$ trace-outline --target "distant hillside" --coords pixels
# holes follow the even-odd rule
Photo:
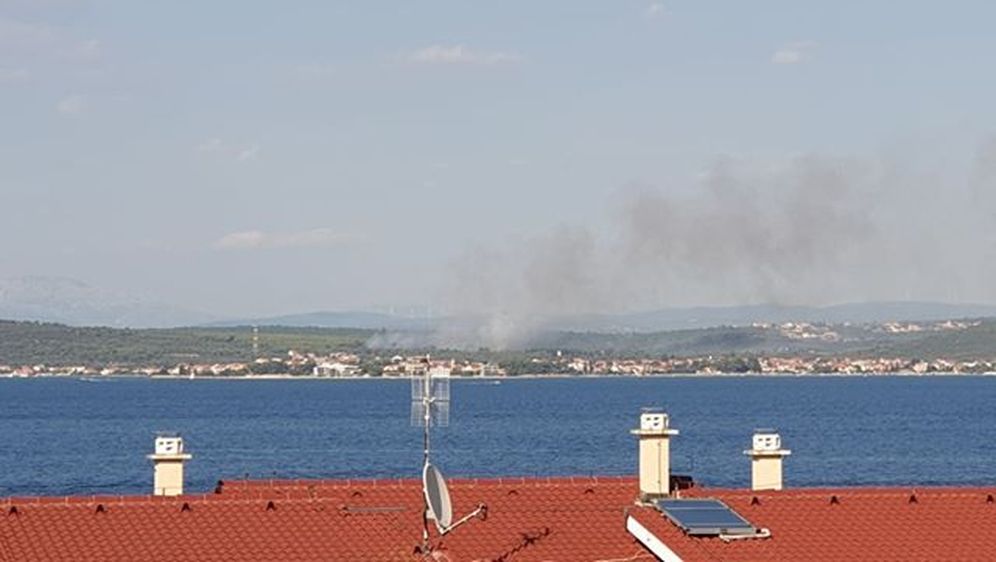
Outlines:
[[[264,327],[259,331],[260,355],[281,356],[292,350],[325,354],[335,351],[348,351],[367,356],[431,352],[486,361],[522,362],[531,357],[548,357],[559,351],[567,355],[599,356],[619,358],[688,357],[724,356],[873,357],[913,359],[996,360],[996,321],[988,320],[955,324],[928,323],[896,329],[876,324],[793,327],[725,327],[645,333],[600,334],[585,332],[549,332],[537,335],[525,348],[500,351],[482,349],[466,350],[441,349],[433,346],[431,332],[396,332],[397,337],[388,339],[385,331],[336,328]],[[245,327],[146,329],[85,328],[45,323],[0,321],[0,365],[121,365],[164,366],[186,363],[244,362],[252,360],[252,329]],[[375,348],[368,345],[374,340],[392,343]]]
[[[859,324],[898,321],[922,322],[952,319],[996,317],[996,306],[969,304],[953,304],[922,302],[869,302],[820,307],[764,305],[713,307],[670,308],[653,311],[625,314],[577,315],[535,320],[546,332],[643,333],[711,328],[724,326],[741,327],[762,323],[804,322],[834,324]],[[489,318],[450,318],[444,317],[418,318],[373,312],[351,311],[326,311],[310,313],[214,322],[206,325],[213,327],[226,327],[247,325],[371,329],[411,331],[458,327],[469,329],[488,322]]]
[[[893,342],[881,349],[881,353],[888,353],[898,357],[913,357],[921,359],[931,359],[940,358],[956,360],[964,360],[996,358],[996,321],[986,321],[977,326],[961,331],[950,331],[934,333],[922,337]]]
[[[41,363],[54,366],[73,365],[172,365],[185,362],[213,362],[252,361],[252,331],[247,328],[226,328],[128,329],[77,327],[46,323],[0,321],[0,364],[19,365]],[[260,354],[264,356],[285,355],[290,349],[327,353],[335,351],[362,351],[372,332],[361,330],[343,329],[267,328],[259,334]]]
[[[647,333],[601,334],[582,332],[564,332],[548,333],[533,340],[529,348],[538,351],[560,350],[568,354],[602,354],[618,357],[669,356],[688,357],[719,355],[747,355],[850,357],[881,357],[930,360],[935,359],[996,359],[996,321],[984,321],[977,325],[958,330],[918,331],[894,333],[883,331],[879,325],[826,326],[827,330],[835,335],[837,339],[805,338],[794,337],[776,328],[744,327],[724,327]]]
[[[331,311],[237,320],[220,321],[206,324],[207,327],[227,327],[257,325],[262,326],[337,328],[411,330],[431,328],[441,320],[434,321],[420,318],[411,318],[375,312],[351,311],[336,312]]]
[[[748,326],[758,323],[802,322],[836,324],[852,323],[857,324],[897,321],[919,322],[968,318],[996,317],[996,306],[973,304],[954,304],[923,302],[868,302],[819,307],[764,305],[709,307],[668,308],[655,311],[616,315],[596,315],[563,317],[552,320],[548,325],[552,329],[601,332],[623,331],[652,332],[726,326]]]

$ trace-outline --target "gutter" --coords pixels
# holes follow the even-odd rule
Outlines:
[[[662,562],[683,562],[682,558],[678,556],[675,552],[668,547],[655,535],[645,527],[631,515],[627,515],[626,526],[627,531],[633,536]]]

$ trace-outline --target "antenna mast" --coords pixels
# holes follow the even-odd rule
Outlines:
[[[450,385],[449,372],[435,372],[428,356],[421,360],[421,371],[412,377],[412,404],[411,421],[412,425],[421,425],[423,429],[423,465],[429,464],[430,456],[430,430],[431,426],[444,427],[449,426]]]
[[[430,430],[432,426],[444,427],[449,425],[450,397],[450,373],[444,369],[435,370],[432,366],[428,355],[420,361],[420,370],[411,377],[411,424],[423,426],[423,497],[425,502],[423,513],[423,539],[422,552],[428,554],[431,550],[429,539],[429,518],[433,519],[440,534],[444,535],[476,516],[484,517],[488,508],[481,503],[474,511],[455,522],[452,522],[452,508],[447,487],[443,476],[430,460],[431,447]]]

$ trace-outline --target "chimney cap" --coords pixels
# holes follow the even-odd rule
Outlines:
[[[185,460],[193,457],[184,451],[184,444],[183,439],[178,432],[157,432],[154,444],[154,454],[148,456],[152,460],[165,459],[170,459]]]
[[[775,430],[771,429],[756,429],[752,438],[752,448],[744,454],[755,456],[788,456],[792,451],[783,448],[780,434]]]
[[[640,417],[640,425],[638,429],[631,430],[631,434],[641,436],[654,436],[677,435],[679,430],[670,428],[670,420],[669,415],[660,408],[643,408]]]

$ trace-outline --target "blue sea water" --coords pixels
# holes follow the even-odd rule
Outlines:
[[[689,378],[581,378],[454,382],[451,426],[433,431],[435,459],[448,476],[629,475],[636,473],[636,443],[628,431],[636,425],[641,406],[665,406],[680,434],[673,443],[673,470],[713,486],[743,486],[749,483],[749,462],[744,455],[754,427],[778,427],[791,454],[784,468],[790,486],[861,485],[993,484],[996,480],[996,377],[829,377]],[[155,431],[181,431],[194,458],[188,465],[188,490],[209,491],[220,478],[270,478],[418,477],[421,459],[421,429],[409,426],[409,383],[398,380],[321,381],[220,381],[152,380],[135,378],[94,382],[54,379],[0,379],[0,495],[147,493],[151,486],[150,453]]]

